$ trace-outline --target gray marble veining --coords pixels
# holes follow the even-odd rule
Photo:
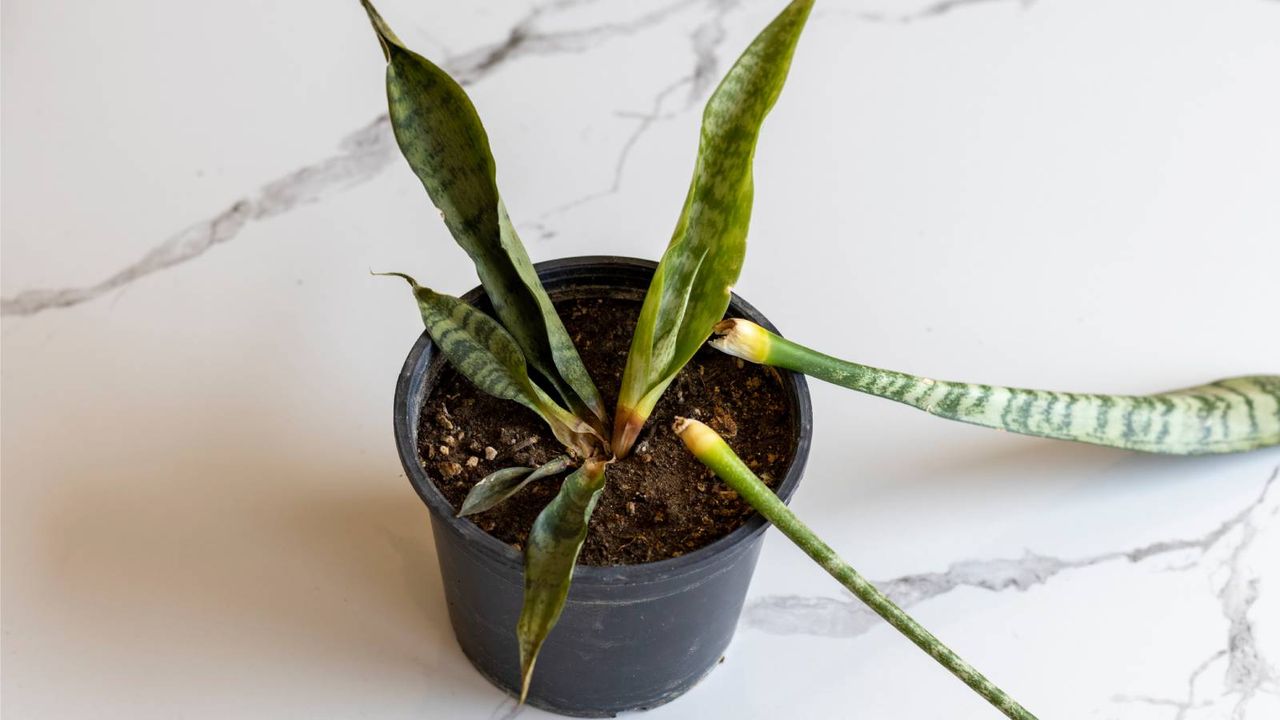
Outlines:
[[[533,7],[511,27],[502,41],[447,55],[442,65],[464,85],[477,83],[503,66],[528,56],[584,53],[611,40],[655,27],[684,12],[702,12],[705,16],[689,35],[692,64],[688,72],[663,87],[654,97],[647,112],[619,114],[638,123],[617,151],[611,185],[550,209],[525,226],[544,237],[553,235],[552,218],[593,200],[619,192],[627,159],[639,140],[656,122],[693,107],[709,92],[723,63],[719,53],[726,37],[725,18],[742,5],[741,0],[679,0],[609,21],[569,28],[550,27],[556,19],[580,7],[595,4],[602,0],[558,0]],[[0,299],[0,316],[26,316],[87,302],[156,272],[193,260],[217,245],[233,240],[249,222],[266,219],[318,201],[371,180],[396,159],[395,146],[385,112],[339,141],[338,152],[270,182],[208,218],[195,223],[166,238],[140,258],[98,282],[83,286],[31,289]],[[857,18],[873,22],[905,22],[942,16],[962,8],[1007,0],[940,0],[897,14],[858,12]],[[684,91],[676,109],[670,105]]]
[[[1158,698],[1118,694],[1116,702],[1139,702],[1175,708],[1179,720],[1191,709],[1217,703],[1230,708],[1232,718],[1242,717],[1247,704],[1260,693],[1280,694],[1280,674],[1258,645],[1250,615],[1259,594],[1259,578],[1249,573],[1240,561],[1263,528],[1280,516],[1280,490],[1276,490],[1280,470],[1278,466],[1264,483],[1256,498],[1217,526],[1197,537],[1158,541],[1135,548],[1070,559],[1027,552],[1024,557],[958,561],[942,572],[913,574],[875,583],[901,607],[908,608],[967,586],[997,592],[1013,589],[1023,591],[1046,583],[1065,572],[1113,562],[1140,564],[1156,558],[1189,555],[1169,569],[1181,572],[1197,569],[1224,577],[1215,593],[1227,628],[1222,645],[1188,673],[1186,697]],[[792,595],[771,595],[751,599],[740,622],[747,628],[780,635],[812,635],[836,638],[853,638],[880,624],[880,619],[857,599]],[[1223,690],[1216,698],[1200,698],[1197,683],[1207,671],[1222,664]]]
[[[148,275],[196,258],[218,244],[233,240],[249,222],[269,218],[344,191],[373,178],[396,159],[397,153],[386,113],[341,140],[337,153],[269,182],[255,194],[238,200],[212,217],[192,225],[167,238],[136,261],[94,285],[56,289],[31,289],[0,300],[0,315],[31,315],[50,309],[70,307],[98,297]],[[695,57],[693,71],[679,83],[702,93],[719,65],[713,49],[724,33],[715,29],[723,15],[737,4],[731,0],[681,0],[632,17],[571,29],[543,29],[543,25],[557,15],[600,0],[560,0],[535,7],[512,27],[503,41],[448,56],[442,65],[463,85],[475,84],[501,67],[526,56],[585,52],[614,38],[626,36],[658,24],[680,12],[701,4],[714,8],[710,34],[696,33],[693,42]],[[634,140],[623,147],[622,163]]]

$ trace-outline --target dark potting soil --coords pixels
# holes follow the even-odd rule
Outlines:
[[[766,483],[776,488],[794,454],[790,414],[781,379],[772,368],[749,364],[704,346],[668,388],[630,456],[607,467],[607,483],[593,515],[579,563],[591,565],[639,564],[680,556],[716,540],[740,526],[754,511],[692,456],[670,428],[675,416],[695,417],[715,428]],[[445,367],[421,413],[418,450],[428,472],[456,511],[473,485],[492,471],[511,466],[536,466],[565,452],[539,417],[522,406],[485,395],[449,367]],[[614,408],[640,303],[637,299],[576,298],[555,304],[608,408]],[[484,531],[520,550],[538,513],[557,493],[562,475],[532,483],[499,506],[470,518]]]

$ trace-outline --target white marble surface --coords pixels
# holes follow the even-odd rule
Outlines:
[[[425,512],[399,471],[389,424],[394,377],[420,325],[400,286],[367,276],[368,268],[405,270],[446,291],[466,291],[474,276],[390,142],[382,112],[382,59],[356,2],[9,2],[3,5],[3,713],[6,718],[491,718],[511,706],[466,664],[448,630]],[[938,377],[1079,390],[1148,392],[1236,374],[1279,371],[1280,163],[1280,4],[1270,0],[820,0],[787,88],[761,139],[752,243],[739,289],[790,334],[843,356]],[[1261,719],[1280,717],[1280,450],[1187,461],[1058,444],[946,423],[899,406],[814,384],[816,450],[794,507],[867,575],[882,580],[922,621],[1044,718]],[[386,2],[383,11],[404,37],[464,78],[491,132],[505,198],[536,260],[591,252],[657,257],[674,221],[692,163],[699,107],[714,79],[781,1]],[[871,619],[798,552],[771,533],[738,635],[723,665],[693,692],[647,718],[989,718],[994,712],[900,637]]]

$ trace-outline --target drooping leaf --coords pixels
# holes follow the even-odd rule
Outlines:
[[[473,105],[460,85],[435,64],[406,48],[367,0],[362,1],[377,34],[387,60],[386,82],[391,123],[403,155],[426,189],[456,241],[470,256],[498,316],[535,369],[546,378],[575,412],[602,423],[606,412],[601,397],[544,289],[500,199],[496,182],[496,171],[487,136]]]
[[[726,310],[743,261],[753,196],[752,161],[760,127],[783,87],[799,36],[812,6],[812,0],[794,0],[751,43],[709,98],[703,115],[699,152],[687,197],[672,238],[649,287],[632,342],[615,417],[613,448],[618,457],[626,455],[663,391],[703,343]]]
[[[1230,378],[1194,387],[1147,395],[1106,395],[1037,390],[936,380],[841,360],[787,340],[747,320],[731,319],[719,324],[712,345],[725,352],[749,360],[799,372],[855,390],[900,402],[945,418],[1021,434],[1074,441],[1145,452],[1183,455],[1239,452],[1280,444],[1280,374]]]
[[[578,418],[558,405],[529,378],[524,357],[516,343],[503,327],[483,312],[457,298],[435,292],[418,284],[412,277],[401,273],[384,273],[405,279],[412,288],[427,332],[455,368],[482,391],[499,398],[515,401],[538,413],[548,424],[557,438],[565,445],[585,455],[592,454],[594,430]]]
[[[469,492],[457,514],[460,517],[483,512],[493,507],[511,495],[519,487],[523,485],[522,480],[532,472],[533,468],[520,466],[500,469],[491,473],[480,480]]]
[[[674,429],[692,453],[749,504],[828,573],[891,625],[1008,717],[1017,720],[1035,720],[1035,716],[952,650],[861,575],[799,519],[775,493],[759,479],[714,430],[697,420],[677,418]]]
[[[522,679],[521,703],[527,695],[537,656],[547,636],[559,618],[567,597],[575,565],[587,532],[587,526],[604,484],[606,463],[597,459],[588,459],[581,467],[565,479],[558,494],[539,514],[529,535],[525,551],[525,573],[523,605],[517,627]]]
[[[459,517],[475,514],[489,510],[515,494],[534,481],[557,474],[569,468],[572,464],[572,459],[568,456],[559,456],[535,469],[527,467],[514,467],[497,470],[479,481],[469,492],[458,513]]]

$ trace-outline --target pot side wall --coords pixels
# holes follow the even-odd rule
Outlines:
[[[733,635],[760,550],[765,522],[757,515],[729,535],[683,557],[635,566],[578,567],[564,612],[540,653],[529,697],[530,704],[567,715],[599,717],[663,704],[683,694],[718,664]],[[523,592],[521,554],[458,517],[427,475],[417,454],[417,428],[421,407],[443,363],[424,333],[410,353],[396,390],[395,429],[402,462],[412,483],[429,508],[450,619],[461,649],[481,674],[511,695],[519,691],[519,661],[515,633]],[[586,257],[552,261],[535,266],[553,300],[574,295],[623,295],[641,297],[657,265],[648,261],[611,257]],[[791,411],[795,452],[792,463],[777,492],[786,501],[801,478],[811,435],[809,396],[803,377],[783,373]],[[773,328],[758,312],[735,296],[729,312]],[[487,302],[478,287],[463,298],[485,308]]]

